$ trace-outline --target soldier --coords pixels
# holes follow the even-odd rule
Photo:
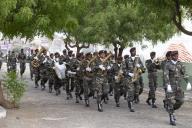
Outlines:
[[[60,95],[61,92],[60,89],[63,85],[64,87],[64,79],[60,74],[60,76],[57,74],[55,75],[54,88],[56,92],[56,96]],[[63,71],[60,70],[59,72],[65,72],[66,71],[66,67],[64,61],[63,63],[63,59],[60,55],[59,60],[58,62],[55,62],[54,67],[55,69],[57,64],[59,67],[62,67]],[[66,74],[64,73],[63,73],[61,74]]]
[[[183,64],[179,61],[178,60],[178,51],[172,51],[171,54],[172,59],[166,63],[164,73],[165,73],[164,77],[165,81],[165,85],[167,86],[166,92],[166,96],[167,110],[169,114],[170,120],[170,124],[172,125],[176,125],[176,121],[174,113],[175,111],[176,110],[180,108],[184,102],[184,91],[182,90],[181,83],[182,78],[185,78],[186,76],[185,72],[185,68]],[[188,81],[187,79],[184,80]]]
[[[51,53],[49,59],[48,57],[49,68],[48,66],[49,78],[49,83],[48,81],[49,89],[49,93],[52,93],[52,91],[54,83],[55,76],[56,74],[55,75],[55,70],[53,69],[54,65],[54,55],[55,54]]]
[[[82,66],[82,62],[84,58],[84,57],[83,53],[79,53],[78,55],[77,53],[77,66],[76,73],[77,71],[76,80],[76,84],[75,88],[76,88],[75,92],[76,96],[76,103],[79,103],[79,99],[82,100],[81,94],[82,96],[83,92],[83,76],[82,78],[83,74],[84,73],[80,70],[81,64]]]
[[[69,59],[69,57],[68,57],[66,49],[64,49],[63,52],[63,62],[67,62]]]
[[[81,72],[83,72],[83,84],[84,92],[85,104],[88,108],[90,104],[89,101],[89,97],[94,96],[94,88],[93,81],[94,77],[93,66],[93,62],[96,58],[97,57],[92,58],[92,54],[91,53],[87,53],[85,56],[85,58],[82,63],[80,69]]]
[[[73,92],[76,82],[76,70],[78,66],[77,65],[77,59],[73,57],[73,51],[70,51],[68,52],[69,60],[67,60],[67,76],[66,80],[67,78],[66,82],[67,81],[66,85],[66,89],[67,99],[72,98],[72,93],[70,92]]]
[[[6,56],[7,68],[7,72],[9,72],[10,64],[8,60],[9,57],[10,59],[11,55],[11,51],[8,51],[8,54]]]
[[[137,76],[139,77],[134,83],[134,89],[135,87],[134,91],[135,91],[134,95],[134,99],[135,103],[139,103],[139,96],[141,93],[143,89],[143,82],[141,77],[143,76],[139,75],[144,72],[144,67],[142,62],[141,61],[140,57],[138,56],[136,56],[136,48],[134,47],[130,49],[130,53],[131,55],[128,60],[128,64],[129,63],[128,65],[130,65],[134,66],[131,68],[133,68],[132,70],[136,69],[140,69],[137,71],[141,70],[140,74]]]
[[[33,49],[31,49],[31,51],[29,59],[29,63],[30,73],[30,77],[32,81],[33,79],[33,78],[34,70],[33,72],[32,62],[35,56],[34,52],[33,54]]]
[[[96,76],[96,80],[95,83],[96,81],[95,90],[97,95],[97,99],[98,111],[101,112],[103,111],[102,104],[102,103],[107,97],[109,89],[107,80],[107,71],[110,67],[109,68],[108,62],[107,62],[110,56],[106,57],[106,55],[104,51],[102,50],[100,51],[99,52],[99,58],[96,60],[95,65],[93,71],[94,71]]]
[[[22,79],[22,76],[25,71],[26,67],[26,54],[25,56],[24,51],[25,50],[21,49],[21,53],[18,55],[18,59],[20,64],[20,73]]]
[[[40,67],[40,71],[41,85],[41,89],[42,91],[45,90],[45,85],[48,80],[49,76],[49,74],[48,70],[47,70],[49,66],[48,59],[50,57],[47,56],[47,52],[45,49],[42,54],[43,55],[40,55],[39,59]]]
[[[112,69],[111,67],[111,69],[107,71],[107,76],[109,87],[109,92],[108,92],[110,96],[113,96],[113,90],[115,82],[114,75]],[[112,56],[109,61],[108,61],[110,66],[111,66],[112,68],[113,64],[115,64],[114,56]]]
[[[3,54],[0,50],[0,71],[2,66],[3,60]]]
[[[122,64],[123,58],[119,56],[117,59],[117,62],[113,64],[112,69],[111,69],[113,74],[114,80],[115,78],[114,93],[114,98],[116,103],[116,107],[120,107],[120,103],[119,102],[120,96],[124,95],[126,90],[124,80],[122,79],[124,79],[123,75]]]
[[[157,86],[157,69],[160,69],[160,62],[156,62],[159,60],[156,61],[155,59],[154,61],[156,54],[155,52],[151,52],[150,55],[151,59],[147,60],[146,60],[145,64],[147,68],[148,72],[149,85],[149,89],[148,98],[146,101],[147,104],[150,105],[151,105],[151,101],[149,100],[152,100],[152,108],[157,108],[157,106],[155,104],[156,98],[155,93]]]
[[[35,88],[38,88],[39,86],[38,81],[39,83],[40,77],[40,67],[32,64],[33,72],[35,76]],[[38,56],[39,51],[40,50],[36,49],[34,54],[32,58],[34,59],[32,60],[37,60],[39,63],[39,54]]]
[[[17,64],[17,58],[14,51],[12,51],[12,52],[8,57],[8,72],[10,72],[11,71],[16,72]]]

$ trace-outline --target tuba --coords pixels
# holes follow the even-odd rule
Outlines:
[[[37,55],[34,57],[31,63],[32,67],[37,68],[40,66],[40,61],[37,59],[35,57],[39,57],[41,54],[42,53],[46,50],[44,47],[42,47]]]

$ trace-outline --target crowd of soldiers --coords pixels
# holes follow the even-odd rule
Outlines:
[[[35,88],[38,88],[40,83],[41,91],[45,90],[46,86],[46,82],[48,85],[49,93],[55,91],[56,95],[60,95],[62,87],[66,91],[67,99],[68,100],[73,98],[72,92],[76,92],[75,93],[76,104],[80,102],[80,100],[84,100],[85,106],[88,107],[90,106],[90,98],[96,99],[97,103],[98,111],[101,112],[103,111],[103,103],[107,103],[109,99],[109,96],[114,96],[116,107],[120,107],[120,98],[122,95],[127,102],[130,112],[135,112],[134,106],[140,102],[139,96],[142,94],[144,86],[142,75],[145,71],[147,68],[149,83],[149,90],[148,97],[146,103],[153,108],[157,108],[155,95],[157,87],[157,70],[163,70],[163,85],[165,92],[164,106],[169,114],[170,120],[170,125],[176,125],[175,120],[175,110],[179,109],[183,103],[184,93],[181,87],[181,81],[185,74],[185,68],[179,60],[178,62],[178,51],[168,51],[166,55],[165,59],[161,60],[157,59],[155,51],[150,53],[150,59],[145,61],[146,69],[139,56],[136,55],[136,48],[134,47],[130,49],[130,56],[126,55],[124,57],[118,56],[116,59],[113,54],[101,49],[99,52],[91,53],[85,53],[87,54],[80,53],[75,56],[72,51],[63,50],[63,54],[56,53],[48,55],[46,50],[40,50],[31,51],[30,62],[30,72],[31,78],[35,83]],[[14,52],[9,53],[7,67],[8,65],[8,71],[12,70],[16,72],[16,58],[20,61],[20,71],[21,77],[25,70],[26,56],[21,49],[21,53],[16,57]],[[60,77],[63,71],[59,75],[56,71],[56,65],[63,66],[64,71],[64,77]],[[171,90],[167,88],[171,86]],[[184,79],[188,82],[187,78]]]

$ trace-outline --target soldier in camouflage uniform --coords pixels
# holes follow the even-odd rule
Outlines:
[[[100,51],[99,52],[99,58],[96,60],[95,65],[93,71],[95,72],[96,78],[96,85],[95,90],[97,95],[97,99],[98,111],[101,112],[103,111],[102,104],[102,103],[106,98],[108,94],[109,88],[107,80],[107,70],[108,70],[110,66],[109,66],[107,61],[103,62],[106,56],[105,52],[102,50]]]
[[[157,69],[160,69],[160,62],[155,62],[155,59],[154,61],[156,53],[155,52],[151,52],[150,55],[151,59],[147,60],[146,60],[145,64],[147,68],[148,72],[149,86],[149,90],[148,97],[147,101],[146,101],[148,105],[151,105],[151,99],[152,101],[152,108],[157,108],[157,106],[155,104],[156,98],[155,93],[157,86]]]
[[[32,81],[33,79],[33,77],[34,73],[33,68],[31,63],[33,60],[35,56],[35,53],[34,55],[33,50],[31,50],[31,53],[29,59],[30,57],[29,63],[30,73],[30,77]]]
[[[25,50],[21,49],[21,52],[18,56],[18,60],[20,64],[20,71],[21,79],[24,72],[25,72],[26,66],[26,54],[25,56],[24,51]]]
[[[113,96],[113,91],[115,82],[114,77],[114,75],[112,69],[111,69],[107,71],[107,76],[109,87],[109,92],[108,92],[110,96]],[[112,68],[113,64],[115,64],[115,60],[114,56],[112,56],[109,61],[108,61],[110,66],[111,66]]]
[[[91,60],[93,61],[92,55],[91,53],[87,53],[85,56],[85,58],[82,63],[80,69],[81,72],[83,72],[83,84],[84,92],[85,104],[88,108],[90,104],[89,103],[89,97],[94,96],[94,88],[93,81],[94,77],[93,68],[93,62],[91,62]]]
[[[49,58],[48,59],[49,68],[48,66],[49,78],[49,83],[48,81],[49,89],[49,93],[53,93],[52,92],[53,87],[55,78],[56,73],[55,75],[55,70],[53,69],[54,65],[54,54],[51,53]]]
[[[79,103],[79,99],[82,100],[81,94],[82,95],[84,90],[83,89],[83,73],[80,69],[82,64],[82,62],[84,58],[84,57],[83,53],[79,53],[78,55],[77,53],[77,65],[76,74],[77,72],[76,79],[75,93],[76,95],[76,103]]]
[[[40,66],[40,71],[41,85],[41,89],[42,91],[45,90],[45,85],[48,80],[49,76],[49,74],[48,70],[47,70],[49,66],[48,59],[50,57],[47,56],[47,52],[45,49],[42,54],[42,56],[41,54],[39,58]]]
[[[66,89],[67,99],[68,99],[72,98],[72,94],[71,91],[72,93],[76,84],[76,70],[78,66],[77,65],[77,59],[72,56],[73,55],[73,51],[70,51],[68,52],[69,60],[67,60],[67,65],[66,63],[67,69],[67,76],[66,80],[67,78]]]
[[[142,62],[141,61],[140,57],[138,56],[136,56],[136,48],[134,47],[130,49],[130,53],[131,55],[128,60],[128,65],[132,65],[134,67],[132,67],[133,69],[131,70],[134,70],[134,68],[137,68],[141,70],[143,74],[144,72],[144,66]],[[134,99],[135,103],[138,103],[139,101],[139,95],[141,94],[143,86],[143,82],[141,76],[142,78],[141,74],[138,79],[139,80],[137,80],[133,83],[134,85],[134,92],[135,90],[134,95]]]
[[[2,66],[3,60],[3,54],[0,50],[0,71]]]
[[[40,67],[35,67],[32,65],[34,76],[35,74],[35,88],[38,88],[39,86],[38,81],[39,83],[40,77]],[[36,55],[40,52],[38,51],[40,50],[36,49],[34,54],[33,57],[33,61],[34,59],[39,60],[39,56]]]
[[[8,66],[8,72],[12,71],[15,72],[16,72],[17,64],[17,58],[14,51],[12,51],[12,52],[8,57],[8,64],[7,62]]]
[[[111,71],[112,71],[115,82],[114,89],[114,98],[116,103],[116,107],[120,107],[120,103],[119,102],[120,96],[124,95],[126,90],[126,87],[124,82],[123,69],[122,71],[123,67],[122,68],[123,64],[123,59],[122,57],[118,57],[117,60],[117,62],[113,64]]]
[[[184,65],[179,61],[178,60],[178,51],[172,51],[171,54],[172,59],[166,63],[164,73],[165,85],[168,87],[171,87],[172,90],[168,90],[168,88],[167,88],[166,92],[166,96],[167,110],[169,114],[170,120],[170,124],[172,125],[176,125],[175,121],[176,121],[174,113],[175,111],[176,110],[180,108],[184,102],[184,91],[182,89],[181,84],[181,80],[184,78],[186,78],[185,69]],[[184,80],[188,81],[187,79]]]
[[[130,49],[131,57],[127,58],[123,64],[123,70],[125,78],[125,83],[127,86],[128,95],[127,99],[128,103],[128,106],[131,112],[134,112],[133,103],[134,100],[137,104],[139,101],[139,97],[140,85],[139,81],[140,77],[139,79],[138,77],[136,81],[132,81],[132,78],[136,76],[133,76],[137,74],[134,74],[134,69],[139,69],[143,68],[143,65],[139,57],[137,56],[136,55],[136,48],[134,47]]]

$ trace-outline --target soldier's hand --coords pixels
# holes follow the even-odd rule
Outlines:
[[[127,74],[131,77],[134,77],[134,74],[132,73]]]
[[[92,70],[90,69],[92,68],[88,67],[87,66],[86,71],[90,72]]]
[[[110,70],[111,68],[111,66],[108,66],[107,69]]]
[[[99,65],[99,67],[101,70],[105,70],[105,67],[103,65]]]
[[[137,64],[136,67],[139,68],[140,66],[140,64]]]

